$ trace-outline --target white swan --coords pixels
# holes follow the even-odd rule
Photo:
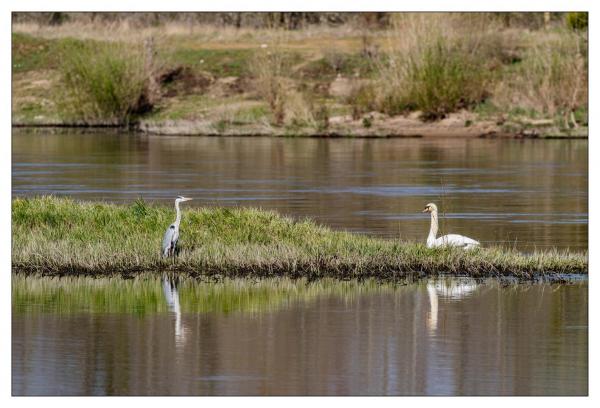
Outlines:
[[[438,230],[438,210],[436,205],[432,203],[428,203],[422,212],[427,212],[431,213],[431,226],[429,235],[427,239],[427,247],[430,248],[445,246],[461,247],[465,249],[470,249],[480,245],[479,242],[468,237],[456,234],[450,234],[437,238],[436,238]]]

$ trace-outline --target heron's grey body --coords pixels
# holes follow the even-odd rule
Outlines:
[[[164,235],[162,245],[162,253],[163,257],[174,256],[176,250],[177,244],[179,237],[179,227],[181,219],[181,213],[179,205],[180,202],[191,200],[191,198],[187,198],[180,196],[175,200],[176,220],[168,227]]]
[[[174,254],[179,236],[179,225],[174,223],[169,226],[169,227],[166,231],[163,239],[162,248],[163,256],[166,257],[174,255]]]

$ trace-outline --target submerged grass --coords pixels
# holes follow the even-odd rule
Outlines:
[[[175,260],[160,258],[160,245],[164,229],[172,222],[174,210],[169,206],[150,205],[140,200],[129,206],[74,201],[70,199],[51,197],[14,199],[12,203],[12,262],[14,271],[52,275],[84,274],[97,276],[118,274],[129,277],[145,271],[156,272],[168,270],[192,276],[211,275],[268,277],[272,276],[303,277],[310,279],[325,277],[393,280],[408,277],[450,274],[476,277],[505,276],[527,279],[556,274],[587,273],[587,254],[550,251],[523,254],[516,251],[498,248],[483,248],[471,251],[456,249],[428,249],[423,244],[377,239],[362,235],[333,231],[308,220],[293,220],[273,212],[247,208],[219,208],[185,209],[181,225],[180,256]]]

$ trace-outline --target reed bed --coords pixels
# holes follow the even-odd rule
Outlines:
[[[331,230],[310,220],[295,220],[273,212],[250,208],[185,208],[181,225],[180,254],[176,259],[165,259],[160,256],[160,246],[164,229],[173,221],[174,211],[170,206],[150,205],[140,200],[126,206],[102,203],[80,202],[71,199],[47,196],[27,199],[20,198],[12,200],[12,265],[14,271],[45,275],[134,276],[143,272],[159,272],[168,271],[186,276],[267,277],[359,279],[370,278],[393,280],[417,277],[448,275],[479,277],[512,277],[525,280],[562,274],[587,274],[587,253],[540,251],[528,254],[501,248],[482,248],[471,251],[449,248],[429,249],[422,243],[377,239],[363,235]]]

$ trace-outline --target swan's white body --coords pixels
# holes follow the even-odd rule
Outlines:
[[[436,238],[438,231],[438,212],[437,207],[434,203],[429,203],[422,212],[431,212],[431,225],[429,234],[426,242],[428,248],[432,248],[446,246],[461,247],[465,249],[470,249],[479,246],[479,242],[468,237],[456,234],[450,234],[437,238]]]
[[[444,236],[443,236],[436,239],[430,235],[427,240],[427,247],[430,248],[445,246],[463,247],[467,249],[480,245],[481,244],[477,241],[468,237],[456,234],[449,234]]]

